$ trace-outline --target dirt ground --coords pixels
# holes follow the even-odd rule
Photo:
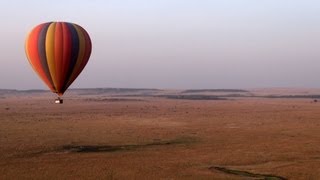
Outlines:
[[[227,100],[177,100],[149,97],[128,99],[123,98],[113,99],[65,98],[65,103],[61,105],[53,104],[51,97],[41,96],[25,96],[3,96],[0,100],[0,179],[180,179],[320,179],[320,102],[316,103],[309,99],[234,98]]]

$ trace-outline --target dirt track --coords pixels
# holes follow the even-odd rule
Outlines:
[[[267,175],[285,179],[317,179],[320,175],[320,103],[313,103],[308,99],[290,99],[242,98],[230,100],[205,101],[197,100],[171,100],[160,98],[143,98],[128,101],[124,98],[114,101],[106,101],[79,99],[65,99],[65,105],[55,105],[46,97],[19,96],[0,99],[0,179],[76,179],[80,178],[103,179],[240,179],[260,178],[247,176],[244,174]]]

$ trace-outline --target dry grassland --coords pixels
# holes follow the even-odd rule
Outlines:
[[[226,100],[182,100],[151,97],[119,97],[115,99],[97,96],[77,98],[73,96],[66,98],[63,105],[53,104],[51,97],[43,95],[31,96],[31,95],[1,97],[0,102],[0,179],[268,179],[320,179],[320,103],[315,103],[308,99],[233,98]]]

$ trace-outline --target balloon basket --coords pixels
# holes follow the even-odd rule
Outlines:
[[[58,98],[56,99],[55,100],[55,104],[63,104],[63,99]]]

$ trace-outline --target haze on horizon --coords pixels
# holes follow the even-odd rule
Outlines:
[[[48,89],[33,71],[26,58],[24,50],[24,44],[27,33],[35,26],[43,22],[54,21],[65,21],[77,23],[86,29],[91,37],[93,45],[93,51],[89,62],[84,70],[70,88],[118,87],[139,88],[234,88],[283,87],[320,87],[320,1],[312,0],[227,0],[163,0],[159,1],[151,0],[124,1],[110,0],[70,0],[66,1],[58,0],[54,1],[46,0],[13,0],[0,2],[1,27],[0,62],[0,89]]]

